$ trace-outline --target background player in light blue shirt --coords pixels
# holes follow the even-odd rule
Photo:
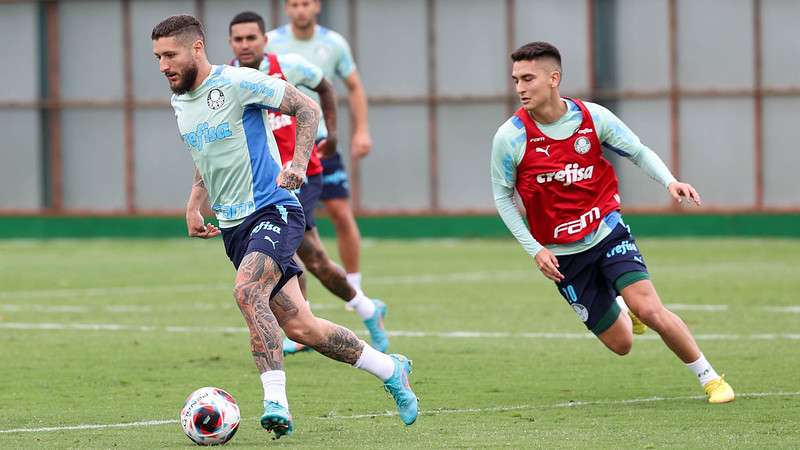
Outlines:
[[[181,135],[196,164],[196,177],[187,211],[187,222],[191,235],[204,238],[216,237],[221,231],[204,223],[199,200],[210,197],[221,224],[226,251],[237,270],[234,295],[249,328],[252,354],[260,373],[264,390],[264,412],[261,418],[261,425],[279,437],[291,433],[293,425],[285,389],[281,329],[291,338],[311,347],[330,358],[353,365],[378,377],[394,397],[402,420],[408,425],[415,421],[418,413],[416,397],[408,385],[410,362],[401,355],[386,355],[370,347],[350,330],[314,316],[300,291],[296,275],[300,272],[292,258],[302,239],[305,224],[302,209],[292,191],[302,185],[321,113],[316,103],[286,82],[253,69],[211,65],[207,59],[202,25],[191,15],[170,16],[156,25],[151,34],[154,55],[174,94],[172,101]],[[291,164],[282,171],[274,139],[265,113],[270,108],[297,118],[295,153]]]
[[[347,86],[352,123],[351,156],[361,158],[368,154],[372,146],[367,117],[367,98],[353,59],[349,45],[341,35],[316,23],[321,7],[320,0],[285,0],[285,11],[291,23],[268,33],[267,52],[299,54],[322,69],[327,79],[341,78]],[[324,169],[322,201],[330,216],[336,231],[340,258],[347,272],[348,281],[359,290],[361,285],[360,262],[360,233],[349,202],[349,181],[340,153],[336,154],[322,160]],[[325,129],[321,127],[319,139],[325,138]],[[307,92],[313,99],[315,94]]]
[[[303,240],[297,253],[305,267],[332,293],[344,301],[360,316],[369,332],[372,346],[385,353],[390,341],[382,323],[387,309],[383,302],[368,298],[361,290],[354,287],[347,281],[345,271],[327,255],[315,225],[314,210],[319,200],[323,185],[320,161],[312,156],[307,181],[297,194],[306,218],[306,228]],[[333,88],[320,69],[299,55],[291,53],[279,55],[263,53],[268,40],[262,16],[250,11],[237,14],[229,23],[229,42],[236,58],[231,64],[238,66],[247,66],[268,74],[282,73],[288,83],[298,87],[305,86],[319,94],[326,123],[335,128],[336,108]],[[283,120],[273,120],[272,125],[284,161],[290,152],[291,143],[286,137],[290,129]],[[308,348],[286,338],[284,342],[284,354],[294,353]],[[333,134],[329,133],[322,146],[335,152],[335,142],[330,141]],[[305,275],[299,277],[301,290],[305,296]]]

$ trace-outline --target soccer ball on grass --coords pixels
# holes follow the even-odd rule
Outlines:
[[[180,415],[180,423],[185,434],[194,442],[199,445],[222,445],[232,439],[238,429],[240,418],[240,410],[234,398],[224,390],[213,387],[205,387],[197,390],[188,396]]]

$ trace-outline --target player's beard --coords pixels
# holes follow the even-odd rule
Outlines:
[[[175,86],[169,85],[174,94],[178,95],[182,95],[188,92],[194,84],[197,77],[198,71],[198,67],[193,64],[186,68],[180,78],[179,84]]]
[[[299,19],[294,20],[292,24],[296,29],[301,30],[307,30],[312,28],[315,24],[312,16],[307,18]]]

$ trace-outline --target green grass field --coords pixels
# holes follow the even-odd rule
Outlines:
[[[310,352],[287,359],[288,390],[297,432],[288,438],[273,442],[258,424],[262,392],[242,320],[232,298],[233,271],[219,241],[172,240],[0,241],[0,448],[74,448],[78,447],[193,448],[176,421],[186,394],[208,384],[224,388],[238,399],[244,420],[229,447],[336,448],[800,448],[800,240],[644,240],[639,241],[662,299],[689,324],[709,359],[740,395],[733,404],[709,406],[692,374],[650,333],[636,338],[631,355],[616,357],[588,334],[573,312],[513,241],[366,241],[363,258],[366,293],[383,299],[390,305],[387,328],[401,333],[392,338],[390,351],[405,353],[414,360],[413,386],[421,400],[421,417],[408,429],[393,415],[393,401],[373,377]],[[312,281],[310,298],[317,314],[363,332],[363,325],[336,299]],[[75,429],[83,424],[102,427]]]

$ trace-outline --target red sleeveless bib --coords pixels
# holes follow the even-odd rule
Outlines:
[[[591,115],[581,100],[570,99],[579,107],[583,116],[582,123],[574,134],[562,140],[552,139],[541,132],[526,110],[521,107],[515,114],[524,124],[526,131],[526,149],[522,161],[517,167],[517,177],[516,188],[525,207],[530,230],[535,239],[542,244],[563,244],[575,242],[596,229],[605,215],[620,208],[617,178],[612,165],[603,157],[601,144],[597,135]]]
[[[292,116],[281,114],[280,112],[270,110],[268,115],[270,126],[277,143],[283,165],[285,165],[292,160],[294,153],[296,134],[296,118]],[[316,145],[313,146],[306,173],[308,177],[322,173],[323,169],[317,153]],[[268,58],[269,66],[268,75],[275,76],[285,81],[286,79],[281,69],[277,59],[277,55],[272,53],[268,53],[264,55]]]

